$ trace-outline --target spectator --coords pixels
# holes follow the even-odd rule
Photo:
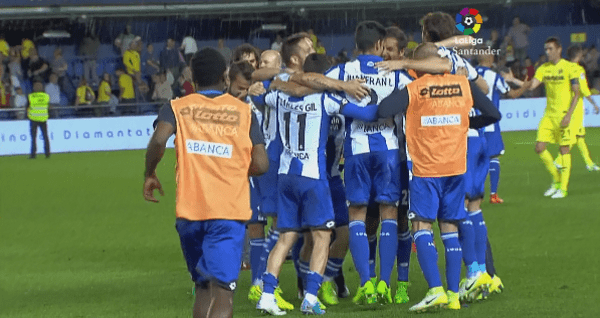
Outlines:
[[[29,68],[31,50],[36,48],[35,47],[34,43],[30,40],[26,38],[24,38],[20,46],[21,50],[21,61],[22,69],[24,70],[28,70]],[[24,75],[26,79],[30,77],[28,73],[29,72],[25,73],[24,74]]]
[[[130,41],[130,46],[123,55],[123,63],[126,68],[127,74],[131,75],[134,78],[138,81],[141,79],[141,72],[140,74],[141,64],[140,55],[138,51],[142,41],[136,40],[131,42]]]
[[[75,107],[85,106],[90,105],[95,101],[95,95],[93,90],[89,87],[85,78],[82,78],[76,93]],[[83,108],[78,110],[79,116],[89,116],[93,112],[88,108]]]
[[[528,81],[532,80],[535,74],[535,69],[533,65],[533,63],[530,57],[526,57],[525,62],[524,74],[526,75],[526,80]]]
[[[12,103],[11,108],[24,109],[20,111],[16,111],[16,119],[21,120],[25,118],[25,108],[26,110],[28,104],[27,97],[23,92],[22,88],[17,86],[16,91],[16,92],[12,99]]]
[[[48,73],[50,69],[48,63],[38,55],[37,49],[31,48],[29,55],[29,65],[28,74],[29,78],[39,78],[43,82],[47,80]]]
[[[501,44],[499,38],[499,34],[497,30],[495,29],[491,30],[490,39],[486,41],[486,45],[490,47],[491,49],[495,49],[495,50],[499,49]]]
[[[407,35],[408,39],[407,49],[412,50],[414,50],[418,45],[418,43],[414,40],[414,36],[412,33],[408,33]],[[405,56],[409,56],[407,55],[405,54]]]
[[[321,39],[317,39],[316,49],[315,50],[317,54],[326,54],[326,50],[322,44],[323,43],[319,40]]]
[[[513,25],[508,32],[508,36],[512,39],[514,46],[514,52],[515,58],[520,61],[524,61],[528,54],[527,52],[529,44],[528,37],[530,32],[530,28],[528,25],[520,23],[520,18],[516,16],[513,20]]]
[[[166,73],[163,72],[158,75],[158,82],[155,86],[155,89],[153,93],[152,100],[156,101],[165,102],[171,100],[173,97],[173,93],[171,85],[167,82],[167,78]]]
[[[0,81],[0,108],[10,108],[10,99],[11,95],[10,93],[11,89],[10,88],[10,84],[5,81],[1,80]],[[0,72],[0,73],[4,73],[2,72]]]
[[[98,50],[100,46],[100,41],[98,37],[91,32],[87,32],[85,37],[84,37],[80,46],[80,55],[82,55],[84,60],[84,77],[88,83],[91,83],[95,88],[98,82],[97,70],[97,58]]]
[[[174,39],[170,38],[167,41],[167,46],[163,50],[160,55],[160,64],[163,70],[169,70],[172,74],[175,80],[179,77],[180,73],[180,62],[179,53],[176,48]]]
[[[119,88],[120,88],[119,101],[120,104],[131,104],[135,103],[135,92],[132,78],[121,68],[116,70],[116,74],[118,78]],[[135,108],[131,107],[121,106],[122,110],[121,113],[126,113],[130,114],[135,112]]]
[[[317,36],[315,34],[313,29],[309,29],[307,32],[313,44],[313,47],[316,51],[317,43]]]
[[[184,53],[186,64],[189,64],[190,61],[192,56],[198,51],[197,44],[196,40],[190,35],[186,36],[182,41],[182,43],[180,48]]]
[[[225,41],[223,38],[219,38],[218,43],[217,49],[225,59],[226,63],[230,63],[230,62],[232,59],[232,52],[230,48],[225,45]]]
[[[116,47],[120,49],[121,55],[125,55],[124,54],[130,46],[131,42],[133,42],[136,37],[135,35],[131,33],[131,28],[132,30],[131,24],[127,24],[125,29],[115,40],[114,44]]]
[[[61,102],[61,92],[60,88],[58,84],[58,74],[52,73],[49,77],[49,83],[45,87],[45,91],[49,96],[49,105],[50,109],[54,109],[55,107],[59,107]],[[57,111],[53,110],[51,113],[53,118],[57,118]]]
[[[534,65],[535,70],[536,69],[540,66],[547,62],[548,61],[547,56],[546,54],[540,54],[538,58],[538,59]]]
[[[11,77],[11,80],[13,87],[20,87],[24,80],[24,76],[22,67],[21,62],[20,51],[15,48],[11,48],[10,53],[10,61],[8,65],[9,72]]]
[[[515,60],[515,56],[513,43],[511,37],[507,35],[504,39],[504,40],[500,47],[501,51],[505,57],[506,61],[506,63],[509,67]]]
[[[0,33],[0,54],[2,54],[6,57],[10,56],[9,55],[10,46],[8,44],[5,39],[5,37],[4,33]]]
[[[73,91],[73,85],[69,76],[67,76],[68,65],[66,61],[63,56],[61,48],[57,48],[54,52],[54,59],[51,64],[51,71],[58,76],[58,82],[61,88],[61,91],[65,93],[70,100],[72,100],[74,96]]]
[[[181,88],[181,92],[182,96],[186,96],[191,94],[194,93],[194,88],[192,82],[192,75],[190,67],[186,67],[182,72],[182,74],[179,79]]]
[[[588,75],[590,78],[599,77],[600,77],[600,71],[598,67],[598,61],[600,57],[600,52],[596,49],[595,45],[592,45],[587,51],[584,57],[583,62],[586,66]]]
[[[160,64],[159,60],[154,51],[154,48],[152,44],[148,44],[146,50],[142,55],[141,61],[142,65],[142,69],[144,73],[144,77],[147,79],[151,79],[152,75],[157,74],[160,70]]]
[[[271,50],[274,50],[280,52],[283,44],[283,38],[281,34],[282,33],[277,33],[276,36],[275,40],[272,44],[271,46]]]
[[[239,46],[234,50],[233,57],[233,62],[238,63],[244,61],[248,62],[254,69],[258,69],[258,66],[260,62],[259,59],[260,54],[258,49],[253,46],[246,43]]]
[[[106,73],[102,74],[102,79],[98,91],[98,96],[96,102],[100,107],[95,108],[95,112],[96,116],[100,116],[104,114],[108,113],[107,109],[101,106],[108,105],[111,98],[112,93],[111,86],[111,79],[110,74]]]
[[[28,98],[29,104],[27,111],[30,122],[31,151],[29,159],[35,159],[37,150],[36,141],[37,143],[37,128],[40,127],[44,141],[44,149],[46,158],[50,158],[50,141],[48,136],[47,127],[49,100],[49,96],[44,91],[44,85],[39,79],[35,79],[33,86],[33,93],[29,94]]]

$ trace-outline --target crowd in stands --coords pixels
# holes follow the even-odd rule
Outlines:
[[[70,65],[64,57],[60,47],[56,48],[51,59],[47,60],[40,56],[34,42],[24,37],[20,45],[10,47],[0,33],[0,108],[22,108],[24,111],[0,112],[0,119],[23,119],[33,80],[41,80],[45,85],[45,90],[50,96],[51,107],[60,109],[50,111],[53,118],[88,116],[155,114],[161,104],[175,97],[184,96],[193,92],[191,73],[187,63],[193,54],[199,50],[195,38],[190,34],[184,37],[178,46],[174,38],[169,38],[164,49],[160,52],[155,51],[153,44],[144,44],[142,38],[132,33],[131,26],[127,25],[125,29],[113,42],[120,55],[119,63],[114,71],[97,75],[97,58],[100,41],[92,32],[88,32],[79,45],[79,56],[83,62],[83,73],[81,77],[68,76]],[[535,61],[528,55],[530,28],[516,17],[512,26],[503,37],[497,30],[493,30],[485,45],[501,51],[496,58],[496,70],[524,81],[532,78],[537,68],[548,60],[545,54],[540,54]],[[596,47],[592,45],[584,49],[585,55],[581,62],[587,73],[590,88],[594,94],[600,93],[600,69],[598,65],[600,53]],[[229,62],[238,59],[221,37],[216,48]],[[316,53],[327,54],[325,48],[312,29],[306,32],[311,36]],[[408,43],[405,56],[409,56],[417,44],[412,33],[408,33]],[[278,33],[271,46],[273,50],[280,50],[285,33]],[[335,58],[335,62],[343,62],[349,59],[346,51],[340,51]],[[543,87],[536,91],[528,92],[524,97],[544,97]],[[472,62],[476,65],[476,57],[472,56]]]

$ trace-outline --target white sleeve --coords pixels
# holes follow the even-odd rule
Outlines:
[[[277,98],[278,94],[277,91],[269,91],[265,96],[265,103],[268,107],[272,108],[276,108]]]
[[[401,90],[402,89],[404,88],[413,81],[412,77],[404,72],[402,71],[398,71],[399,73],[397,88]]]
[[[341,67],[337,66],[331,69],[326,73],[325,74],[326,77],[334,79],[339,80],[340,72],[340,68]]]
[[[471,81],[475,80],[477,79],[479,75],[477,71],[468,61],[463,58],[459,56],[459,58],[463,60],[464,65],[466,68],[468,72],[468,74],[467,78]]]
[[[340,112],[340,108],[342,101],[342,97],[336,94],[326,93],[324,93],[323,98],[323,106],[328,115],[335,115],[339,113]]]
[[[503,94],[505,94],[509,92],[510,90],[510,86],[509,86],[501,75],[498,75],[498,80],[496,83],[496,89],[497,89]]]

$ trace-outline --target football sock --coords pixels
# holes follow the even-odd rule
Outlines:
[[[432,233],[428,230],[420,230],[413,234],[414,240],[417,247],[417,257],[421,268],[430,289],[436,287],[442,286],[439,271],[437,265],[438,256],[437,251],[433,243],[433,238]]]
[[[457,293],[459,288],[460,275],[461,271],[461,266],[462,252],[458,237],[458,232],[443,233],[441,236],[445,249],[446,270],[447,288],[449,290]]]
[[[309,262],[305,262],[301,260],[299,260],[299,266],[300,272],[299,276],[302,280],[304,284],[305,290],[306,288],[306,280],[307,276],[310,271],[310,264]]]
[[[398,247],[398,229],[397,220],[393,219],[386,219],[381,222],[380,240],[379,245],[380,269],[380,280],[383,280],[390,287],[390,277],[395,263],[396,255],[391,251],[397,251]]]
[[[339,273],[341,270],[343,263],[344,259],[340,258],[329,258],[327,264],[324,275],[324,279],[328,281],[332,281]]]
[[[341,268],[338,274],[334,279],[334,281],[337,287],[337,289],[340,293],[344,290],[345,286],[345,278],[343,273],[343,269]]]
[[[397,262],[397,280],[399,281],[408,282],[409,268],[411,254],[412,242],[412,237],[409,231],[398,234]]]
[[[315,295],[316,296],[321,285],[323,280],[323,276],[315,272],[309,271],[306,276],[306,293],[311,295]]]
[[[475,234],[472,221],[468,218],[459,223],[459,241],[461,246],[462,252],[462,257],[466,267],[467,267],[467,277],[470,278],[476,275],[479,270],[479,266],[477,260],[475,249]]]
[[[499,181],[500,171],[500,163],[498,158],[494,158],[490,160],[489,174],[490,176],[490,190],[491,194],[493,194],[497,193]]]
[[[264,267],[262,266],[261,257],[262,253],[264,249],[264,245],[265,239],[263,238],[257,238],[255,239],[250,239],[250,259],[251,271],[252,283],[255,285],[259,283],[261,276],[264,271]]]
[[[487,228],[481,210],[476,211],[468,213],[469,218],[472,222],[475,234],[475,253],[477,262],[481,271],[485,272],[485,260],[487,245]]]
[[[496,274],[491,246],[491,245],[488,238],[486,253],[486,269],[488,273],[493,278]]]
[[[369,249],[369,270],[370,276],[371,278],[376,277],[376,264],[377,242],[377,235],[375,234],[373,235],[368,237]]]
[[[542,161],[551,175],[554,183],[560,183],[560,175],[558,170],[554,164],[554,161],[550,153],[547,149],[540,153],[539,155]]]
[[[365,222],[357,220],[350,222],[349,227],[350,236],[349,237],[349,247],[355,266],[360,278],[360,286],[362,286],[370,279],[369,264],[369,243],[366,234]]]
[[[261,254],[260,259],[261,263],[261,267],[260,271],[263,272],[266,270],[266,266],[269,255],[271,250],[272,250],[276,243],[279,237],[279,232],[275,230],[271,227],[268,232],[266,238],[264,242],[264,247]]]
[[[569,152],[568,154],[564,154],[562,155],[561,170],[561,182],[560,186],[561,190],[566,191],[567,191],[571,172],[571,155]]]
[[[272,294],[274,293],[274,291],[278,285],[278,279],[272,274],[268,272],[265,272],[262,277],[263,285],[263,293]]]
[[[591,158],[589,150],[585,141],[585,138],[577,138],[577,145],[582,156],[585,162],[586,166],[590,166],[594,165],[594,163]]]

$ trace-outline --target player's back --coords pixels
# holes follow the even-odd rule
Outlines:
[[[492,101],[495,106],[499,109],[500,100],[502,95],[507,93],[510,89],[510,88],[502,76],[488,67],[481,66],[477,66],[476,69],[478,73],[486,82],[490,88],[488,93],[486,96]]]
[[[375,63],[383,61],[382,57],[370,55],[359,55],[355,60],[339,65],[335,67],[326,74],[329,77],[345,81],[357,79],[364,79],[366,86],[370,88],[371,92],[370,96],[360,101],[355,100],[349,96],[345,97],[350,101],[360,106],[365,106],[371,104],[379,104],[380,101],[387,97],[397,88],[401,89],[413,80],[406,72],[402,71],[388,72],[380,71],[375,67]],[[371,152],[393,150],[398,149],[398,141],[395,135],[395,124],[393,118],[379,119],[378,121],[369,123],[354,119],[346,118],[346,130],[347,136],[346,143],[344,147],[344,155],[348,156]]]
[[[246,220],[250,218],[248,169],[251,161],[252,142],[249,135],[252,113],[249,105],[228,94],[211,98],[198,94],[192,94],[170,102],[176,121],[176,130],[175,145],[177,156],[176,178],[177,182],[177,201],[176,208],[177,216],[190,220],[227,219],[238,220]],[[227,193],[227,197],[223,197],[222,193]]]

